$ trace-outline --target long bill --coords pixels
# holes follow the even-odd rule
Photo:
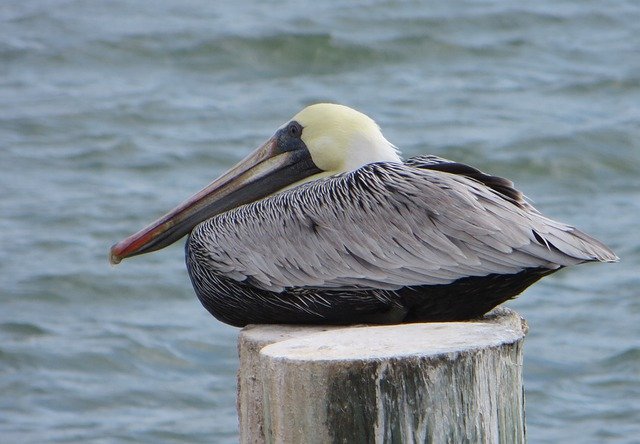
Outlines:
[[[190,232],[199,223],[214,216],[247,203],[253,202],[276,192],[293,183],[320,172],[313,162],[307,149],[283,151],[278,148],[277,138],[274,136],[239,163],[213,182],[168,213],[141,230],[112,246],[110,253],[110,262],[115,265],[125,258],[161,249],[175,242]]]

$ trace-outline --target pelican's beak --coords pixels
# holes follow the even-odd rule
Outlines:
[[[110,262],[115,265],[125,258],[161,249],[175,242],[190,232],[199,223],[214,216],[247,203],[253,202],[281,190],[289,185],[320,172],[312,160],[309,152],[306,148],[286,151],[279,148],[276,135],[227,172],[196,194],[165,215],[138,232],[112,246],[110,253]]]

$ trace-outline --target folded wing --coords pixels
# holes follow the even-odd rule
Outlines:
[[[514,274],[529,268],[546,268],[553,269],[588,261],[616,261],[616,255],[600,242],[572,227],[546,218],[538,213],[506,179],[487,175],[471,167],[432,156],[423,156],[409,160],[404,164],[386,163],[370,164],[350,173],[312,182],[220,215],[199,225],[190,236],[190,248],[206,261],[211,271],[266,290],[281,292],[286,288],[395,289],[410,286],[447,284],[465,277],[495,274]]]

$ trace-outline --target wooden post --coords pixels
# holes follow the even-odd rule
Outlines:
[[[238,407],[241,443],[446,443],[471,442],[520,443],[525,441],[524,402],[522,383],[522,343],[527,330],[525,321],[511,309],[499,308],[477,320],[468,322],[407,324],[384,326],[321,327],[266,325],[249,326],[241,331],[239,339],[240,368],[238,378]]]

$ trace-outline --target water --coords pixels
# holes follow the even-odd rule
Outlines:
[[[201,1],[101,2],[32,0],[2,2],[0,9],[0,442],[233,442],[237,440],[235,408],[236,329],[215,322],[198,304],[186,276],[181,245],[112,267],[107,264],[108,246],[146,224],[201,187],[248,152],[305,104],[323,100],[345,103],[365,111],[380,123],[386,136],[408,155],[434,152],[513,179],[544,213],[574,224],[607,242],[623,258],[619,264],[583,266],[547,278],[510,304],[527,318],[532,329],[526,341],[527,432],[531,442],[640,442],[640,240],[640,6],[633,1],[454,2],[252,2],[243,4]]]

